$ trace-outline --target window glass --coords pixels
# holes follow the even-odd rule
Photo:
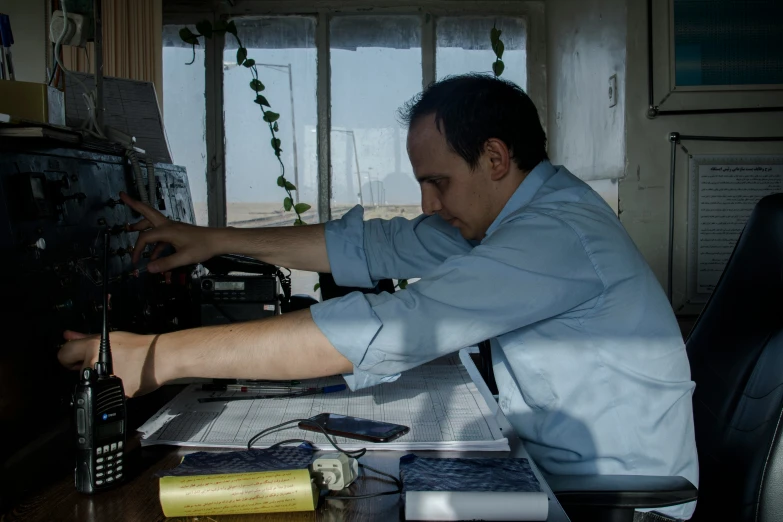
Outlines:
[[[526,51],[526,32],[524,19],[503,17],[441,17],[436,20],[436,66],[438,79],[453,75],[475,72],[492,74],[492,65],[496,57],[491,46],[490,33],[493,25],[502,31],[501,38],[504,44],[503,60],[505,68],[501,77],[514,83],[527,90]]]
[[[207,162],[205,131],[205,54],[203,46],[197,46],[195,52],[195,61],[190,65],[186,65],[194,59],[192,47],[181,41],[178,32],[182,26],[176,25],[166,25],[163,30],[163,111],[165,131],[172,155],[172,160],[175,164],[186,167],[197,225],[208,225],[206,172]],[[191,26],[191,30],[196,32],[195,27]]]
[[[331,108],[332,218],[340,217],[355,205],[360,204],[365,208],[365,218],[417,217],[421,212],[420,192],[406,153],[406,131],[398,122],[398,109],[422,89],[421,41],[421,18],[417,16],[337,16],[332,19],[330,30],[331,58]]]
[[[282,157],[286,178],[298,188],[293,194],[294,203],[307,203],[312,207],[301,215],[308,224],[318,223],[317,141],[315,131],[317,121],[316,100],[316,72],[315,19],[308,17],[266,17],[235,20],[242,43],[248,51],[248,57],[255,60],[260,80],[265,88],[261,93],[268,101],[272,110],[280,115],[278,137],[282,142]],[[255,93],[250,86],[252,75],[248,68],[237,65],[236,54],[238,46],[230,33],[226,38],[224,57],[224,110],[226,141],[226,181],[227,225],[235,227],[291,226],[296,218],[294,212],[285,212],[283,202],[287,193],[275,183],[282,171],[270,143],[271,135],[259,106],[254,103]],[[318,280],[315,273],[292,271],[292,290],[294,294],[320,295],[312,289]]]

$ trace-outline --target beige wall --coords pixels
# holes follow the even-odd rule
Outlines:
[[[783,136],[783,115],[779,113],[755,113],[716,115],[660,116],[653,120],[647,119],[647,57],[646,0],[627,0],[627,44],[626,137],[627,171],[619,186],[619,205],[621,221],[651,265],[661,284],[666,287],[668,276],[669,185],[670,159],[670,146],[668,135],[673,132],[689,135],[742,136]],[[678,149],[679,158],[675,188],[674,310],[682,313],[690,311],[682,308],[685,287],[687,206],[687,157]],[[756,153],[783,152],[783,144],[697,143],[684,143],[689,152],[698,154],[725,153]]]
[[[47,50],[45,20],[45,0],[0,0],[0,11],[10,17],[15,44],[12,47],[13,61],[15,68],[17,81],[40,82],[46,81],[46,54]]]

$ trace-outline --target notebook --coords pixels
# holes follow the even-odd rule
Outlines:
[[[425,458],[410,454],[400,458],[400,474],[403,485],[406,520],[517,520],[544,521],[548,515],[548,496],[542,489],[526,458]]]

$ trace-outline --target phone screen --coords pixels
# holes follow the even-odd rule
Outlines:
[[[394,439],[408,433],[409,428],[406,426],[360,418],[353,417],[336,414],[321,414],[311,418],[311,420],[323,426],[327,432],[338,435],[365,440],[376,441],[382,442]],[[318,430],[312,426],[300,425],[303,429]]]

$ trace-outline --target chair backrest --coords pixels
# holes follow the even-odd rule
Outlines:
[[[699,499],[693,520],[704,521],[722,520],[771,522],[783,521],[783,193],[762,198],[754,209],[711,297],[687,339],[687,350],[696,387],[694,394],[694,420],[700,467]]]
[[[357,291],[367,294],[371,293],[376,294],[383,292],[394,293],[395,289],[394,282],[390,279],[384,279],[379,281],[374,288],[363,288],[338,286],[335,281],[331,273],[319,273],[319,278],[322,300],[326,300],[347,295],[352,292]]]

